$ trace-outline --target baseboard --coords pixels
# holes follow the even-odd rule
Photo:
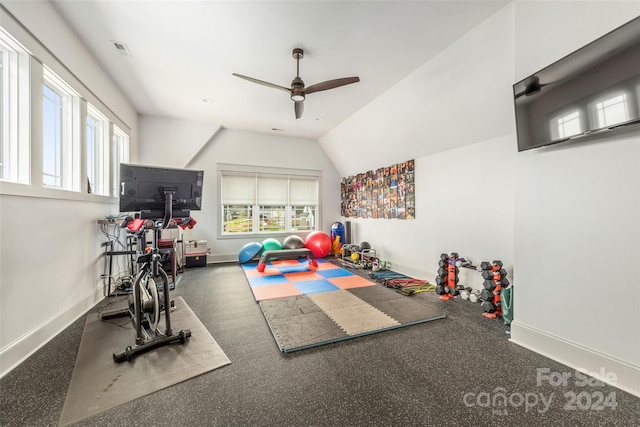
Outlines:
[[[514,320],[511,325],[511,337],[510,341],[549,358],[568,366],[572,369],[586,371],[592,376],[602,381],[634,395],[640,397],[640,367],[631,363],[617,359],[611,356],[566,340],[518,322]],[[611,374],[615,374],[615,381],[611,381]]]
[[[98,303],[103,298],[101,289],[96,289],[93,293],[83,298],[71,306],[60,311],[44,322],[21,337],[0,350],[0,378],[3,377],[43,346],[63,330],[75,321]]]
[[[207,263],[209,264],[210,263],[215,264],[220,263],[239,262],[238,259],[238,255],[239,254],[236,253],[232,254],[209,254],[207,258]]]

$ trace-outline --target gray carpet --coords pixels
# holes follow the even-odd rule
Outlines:
[[[421,304],[408,297],[399,294],[391,289],[374,285],[355,289],[320,292],[297,296],[260,301],[259,304],[264,316],[281,351],[286,353],[390,330],[402,327],[444,318],[445,316],[441,310]]]
[[[87,317],[73,374],[60,419],[59,425],[67,425],[124,403],[141,397],[223,366],[228,365],[230,361],[208,331],[181,297],[175,299],[176,310],[171,313],[171,321],[175,333],[182,329],[190,329],[193,336],[184,344],[169,344],[136,356],[132,361],[117,364],[113,361],[112,352],[121,353],[127,346],[135,344],[135,332],[129,318],[125,317],[102,321],[97,313],[90,313]]]

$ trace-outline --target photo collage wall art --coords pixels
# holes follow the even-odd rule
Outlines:
[[[415,219],[415,175],[414,160],[409,160],[404,162],[385,167],[341,179],[341,213],[342,217],[385,219]]]

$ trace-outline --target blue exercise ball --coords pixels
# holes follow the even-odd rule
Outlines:
[[[262,249],[262,244],[258,242],[253,242],[245,244],[240,250],[238,257],[240,263],[245,263],[251,260],[259,254]]]

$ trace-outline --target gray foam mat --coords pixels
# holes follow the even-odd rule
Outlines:
[[[135,332],[128,317],[117,318],[106,321],[99,320],[98,313],[90,313],[87,318],[72,378],[59,422],[60,425],[67,425],[121,404],[226,365],[231,362],[201,322],[180,296],[175,301],[176,310],[170,314],[174,333],[178,333],[180,329],[190,329],[193,336],[184,344],[169,344],[136,356],[131,362],[115,363],[111,354],[122,352],[127,346],[135,344]]]
[[[307,295],[260,301],[260,306],[278,346],[282,352],[291,352],[388,330],[444,318],[445,316],[441,311],[424,303],[399,294],[390,289],[372,284],[372,286],[345,290],[322,292]]]

